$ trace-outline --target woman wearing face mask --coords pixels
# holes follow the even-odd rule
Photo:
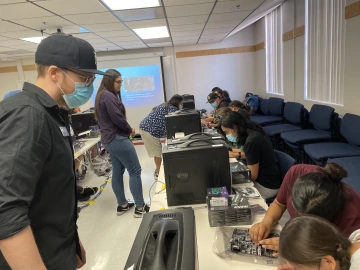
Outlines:
[[[179,95],[174,95],[169,101],[162,104],[158,106],[151,111],[148,116],[145,117],[140,124],[140,133],[149,157],[153,157],[156,167],[154,174],[155,181],[157,180],[162,160],[161,157],[162,151],[162,147],[160,139],[166,137],[165,116],[170,113],[174,112],[183,108],[183,97]]]
[[[144,202],[142,189],[141,172],[141,167],[134,147],[128,135],[136,135],[135,131],[129,124],[126,119],[126,111],[124,106],[119,97],[122,80],[121,74],[116,70],[110,69],[106,71],[114,76],[110,77],[103,77],[100,87],[96,96],[95,107],[95,115],[101,128],[102,142],[106,150],[110,153],[113,169],[112,186],[118,202],[117,212],[118,216],[123,214],[134,206],[134,203],[128,202],[125,197],[124,191],[123,176],[125,169],[129,172],[130,180],[129,179],[130,190],[133,196],[135,203],[134,217],[142,217],[145,213],[149,211],[149,207]]]
[[[349,239],[345,238],[333,225],[326,220],[315,216],[304,215],[291,219],[283,229],[280,235],[279,252],[280,257],[287,261],[287,265],[282,266],[277,269],[316,270],[356,270],[360,269],[360,230],[353,232]]]
[[[229,141],[243,146],[244,152],[232,153],[234,152],[229,152],[230,157],[235,154],[237,158],[246,158],[247,165],[251,172],[251,177],[254,182],[254,185],[262,196],[265,199],[274,197],[277,193],[280,187],[281,178],[279,169],[276,161],[276,157],[270,140],[260,125],[253,122],[246,120],[246,118],[240,114],[235,112],[230,112],[221,119],[221,128]]]

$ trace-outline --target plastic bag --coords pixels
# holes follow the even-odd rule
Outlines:
[[[249,230],[248,228],[236,227],[217,227],[213,243],[213,251],[216,255],[225,260],[234,260],[264,265],[270,265],[277,266],[281,264],[280,260],[275,257],[271,257],[271,254],[276,252],[261,248],[261,246],[257,246],[251,242],[249,234],[244,233],[243,238],[243,242],[242,246],[241,250],[245,251],[245,253],[239,252],[235,252],[231,250],[232,245],[230,241],[233,237],[234,230],[238,228],[237,232],[241,231],[248,232]],[[270,238],[274,233],[275,236],[280,234],[281,231],[275,230],[271,232]]]

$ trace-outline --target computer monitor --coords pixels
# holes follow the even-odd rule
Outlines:
[[[167,146],[164,147],[163,154],[165,181],[166,185],[167,201],[169,206],[199,204],[206,203],[206,198],[207,188],[216,187],[221,187],[226,186],[228,191],[231,192],[231,177],[230,170],[228,149],[223,140],[191,140],[183,144]]]
[[[184,100],[183,104],[183,108],[186,109],[195,109],[195,104],[193,100]]]
[[[80,134],[89,130],[90,130],[90,126],[94,126],[97,125],[97,121],[95,120],[95,116],[94,112],[85,112],[81,113],[71,114],[71,120],[72,124],[71,125],[74,131],[75,135],[75,136],[79,136],[79,134]]]
[[[184,110],[177,111],[166,116],[165,117],[166,128],[167,138],[170,139],[175,137],[175,133],[183,132],[186,136],[187,135],[201,131],[201,127],[200,116],[199,112],[198,112],[194,110],[182,109]]]
[[[185,94],[183,95],[182,96],[184,100],[184,101],[188,101],[191,100],[195,102],[194,95]]]

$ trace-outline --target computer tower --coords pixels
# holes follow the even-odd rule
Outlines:
[[[222,140],[191,140],[181,144],[165,146],[163,153],[163,159],[168,206],[184,205],[199,204],[206,203],[206,195],[207,188],[216,187],[221,187],[226,186],[229,192],[231,190],[231,179],[228,149],[226,143]]]
[[[195,218],[193,209],[175,209],[171,210],[150,212],[144,215],[143,219],[133,245],[127,261],[124,270],[188,270],[193,270],[198,269]]]
[[[182,96],[184,100],[184,101],[188,101],[191,100],[195,102],[194,95],[186,94],[182,95]]]
[[[184,100],[183,104],[183,108],[186,109],[195,109],[195,102],[192,100]]]
[[[222,135],[218,134],[210,134],[202,132],[197,132],[199,133],[194,133],[183,137],[170,139],[167,140],[167,144],[168,146],[177,144],[181,144],[187,141],[192,140],[219,140],[224,139]]]
[[[175,137],[175,133],[182,132],[186,135],[202,131],[201,130],[201,128],[200,115],[198,111],[185,109],[184,110],[180,110],[173,113],[171,113],[165,116],[165,118],[167,138],[170,139]]]

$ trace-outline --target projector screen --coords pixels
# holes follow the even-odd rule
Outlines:
[[[98,62],[98,69],[104,72],[109,69],[115,69],[121,73],[123,82],[121,89],[121,99],[125,106],[127,115],[127,120],[133,129],[134,127],[138,133],[139,129],[139,125],[143,118],[147,116],[154,107],[159,105],[164,102],[164,97],[163,82],[160,57],[154,58],[130,59]],[[103,76],[97,74],[94,83],[94,92],[91,99],[91,103],[81,108],[83,111],[88,107],[95,107],[95,98]]]

